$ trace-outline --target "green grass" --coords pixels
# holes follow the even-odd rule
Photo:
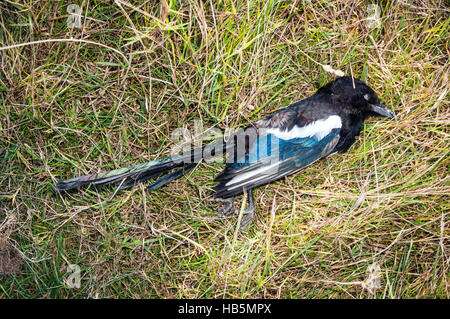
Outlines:
[[[448,298],[449,278],[449,102],[448,89],[449,11],[442,1],[379,1],[382,19],[380,27],[370,31],[366,24],[368,2],[362,1],[139,1],[74,1],[83,7],[82,28],[67,28],[67,7],[71,1],[56,2],[7,0],[0,4],[0,298],[91,298],[100,297],[143,298]],[[364,79],[402,120],[392,121],[378,118],[367,121],[362,135],[346,154],[335,155],[310,166],[298,174],[256,189],[257,218],[247,232],[237,232],[237,217],[224,220],[215,219],[216,204],[208,201],[214,178],[221,170],[221,164],[201,164],[186,176],[151,194],[141,185],[118,193],[114,187],[85,188],[62,195],[53,191],[56,180],[145,162],[169,154],[175,144],[170,134],[182,126],[193,132],[195,120],[202,120],[203,127],[230,128],[247,124],[309,95],[336,76],[323,70],[323,64]],[[81,288],[69,288],[65,282],[68,264],[78,264],[81,269]],[[379,266],[379,285],[371,289],[368,270],[373,265]]]

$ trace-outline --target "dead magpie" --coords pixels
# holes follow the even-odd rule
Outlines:
[[[339,78],[318,89],[315,94],[267,116],[238,131],[227,139],[223,138],[201,149],[194,149],[185,154],[170,157],[104,173],[87,175],[58,182],[55,187],[57,191],[69,190],[87,184],[101,184],[120,183],[120,190],[159,176],[147,189],[155,190],[187,173],[208,156],[214,157],[226,153],[226,166],[223,172],[215,178],[216,184],[212,198],[226,203],[218,216],[229,215],[236,212],[233,208],[234,198],[247,190],[249,205],[244,211],[245,217],[241,222],[240,229],[245,229],[255,217],[255,207],[252,189],[256,187],[295,173],[318,160],[336,152],[342,153],[348,150],[362,130],[363,121],[371,115],[379,115],[390,118],[395,118],[394,113],[383,105],[375,92],[361,80],[347,76]]]

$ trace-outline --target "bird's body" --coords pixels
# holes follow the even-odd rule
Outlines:
[[[233,212],[233,199],[245,190],[249,191],[249,207],[245,212],[247,216],[242,223],[242,228],[246,228],[254,216],[253,188],[295,173],[310,164],[335,152],[345,152],[354,143],[356,136],[360,134],[364,120],[371,115],[380,115],[392,118],[394,115],[380,103],[376,93],[362,81],[349,77],[342,77],[321,88],[312,96],[278,111],[238,131],[227,141],[221,140],[202,149],[201,156],[194,156],[194,150],[188,154],[116,170],[105,174],[94,174],[75,178],[59,182],[56,186],[56,190],[66,190],[86,184],[96,184],[121,183],[121,189],[163,174],[174,169],[178,169],[162,177],[148,187],[152,191],[181,176],[194,167],[206,154],[215,156],[223,151],[227,153],[225,170],[214,180],[218,183],[214,188],[213,198],[227,203],[221,214],[229,214]]]

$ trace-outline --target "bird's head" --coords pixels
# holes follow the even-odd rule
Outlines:
[[[360,80],[349,76],[345,76],[337,79],[322,87],[319,91],[323,89],[334,97],[339,102],[343,105],[347,105],[352,108],[346,111],[361,114],[364,118],[369,116],[376,115],[391,118],[396,118],[394,113],[383,105],[375,91],[368,86],[367,84]]]

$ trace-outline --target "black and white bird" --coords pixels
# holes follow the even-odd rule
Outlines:
[[[159,178],[146,188],[154,190],[184,175],[208,156],[216,156],[227,153],[225,170],[215,180],[217,184],[211,197],[226,204],[218,215],[229,215],[236,212],[233,207],[234,198],[246,191],[248,195],[249,205],[242,213],[246,215],[241,222],[240,229],[245,229],[255,217],[255,207],[253,195],[254,188],[292,174],[320,159],[336,152],[346,152],[361,132],[364,120],[370,116],[382,116],[395,119],[394,113],[383,105],[375,92],[361,80],[351,77],[340,77],[317,90],[315,94],[267,116],[238,131],[226,140],[223,138],[201,149],[194,149],[187,154],[174,156],[129,167],[118,169],[105,173],[87,175],[57,182],[55,189],[59,191],[63,191],[89,184],[101,184],[120,183],[119,190],[153,178]]]

